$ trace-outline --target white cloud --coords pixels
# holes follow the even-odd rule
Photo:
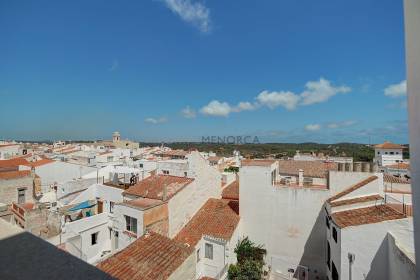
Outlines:
[[[107,70],[111,71],[111,72],[116,70],[119,66],[119,62],[116,58],[113,62],[113,63],[109,69]]]
[[[150,118],[146,118],[145,121],[147,123],[155,124],[159,124],[167,122],[167,118],[165,117],[156,118],[148,117]]]
[[[258,102],[262,105],[269,107],[271,109],[273,109],[279,106],[281,106],[287,109],[288,110],[292,110],[296,108],[300,99],[300,97],[292,92],[288,91],[275,92],[263,91],[256,98]]]
[[[239,102],[236,106],[232,106],[226,102],[220,102],[216,100],[214,100],[205,106],[201,108],[200,112],[205,115],[212,116],[223,117],[227,117],[230,113],[234,112],[237,113],[243,111],[249,111],[257,109],[257,105],[249,102]]]
[[[340,86],[338,87],[332,86],[331,82],[321,77],[318,81],[308,81],[305,86],[306,89],[300,95],[290,91],[269,91],[265,90],[259,93],[255,98],[255,103],[247,102],[239,102],[236,106],[232,106],[225,102],[214,100],[200,110],[201,113],[212,116],[222,116],[226,117],[233,112],[237,112],[255,110],[262,106],[265,106],[271,109],[274,109],[280,106],[288,110],[293,110],[300,106],[308,105],[325,102],[333,96],[340,93],[347,93],[351,91],[351,88],[346,86]]]
[[[347,93],[351,91],[351,88],[346,86],[335,87],[331,85],[331,82],[321,77],[319,81],[310,81],[305,84],[306,90],[301,94],[302,100],[301,105],[308,105],[325,102],[333,96],[339,93]]]
[[[227,117],[230,113],[232,109],[230,105],[226,102],[220,102],[216,100],[213,100],[207,105],[202,108],[201,108],[200,112],[205,115],[214,116],[218,116]]]
[[[404,80],[397,84],[394,84],[387,86],[384,91],[385,96],[387,96],[393,98],[401,97],[406,95],[407,93],[407,84],[406,80]]]
[[[196,117],[196,113],[194,109],[192,109],[188,106],[181,111],[182,115],[186,118],[190,118],[188,119],[194,118]]]
[[[305,126],[305,130],[307,131],[311,131],[312,132],[317,131],[321,129],[321,125],[319,124],[309,124]]]
[[[339,128],[352,126],[356,124],[358,122],[351,120],[347,120],[349,121],[337,122],[333,123],[329,123],[327,126],[328,128],[333,129]]]
[[[211,26],[210,14],[210,10],[201,2],[190,0],[163,0],[166,5],[171,11],[179,16],[183,20],[193,25],[198,28],[201,32],[206,33],[210,32]]]
[[[239,102],[237,105],[237,106],[231,108],[232,113],[233,112],[250,111],[254,110],[256,109],[256,105],[249,102]]]

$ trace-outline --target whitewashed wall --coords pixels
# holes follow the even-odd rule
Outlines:
[[[288,268],[294,268],[301,263],[309,267],[312,271],[317,270],[316,275],[312,273],[313,277],[324,274],[325,266],[325,239],[326,231],[324,225],[325,216],[322,207],[325,201],[331,195],[328,190],[275,187],[271,186],[271,167],[241,167],[240,174],[240,209],[242,234],[249,237],[253,242],[264,245],[267,250],[267,261],[277,273],[287,275]]]
[[[374,279],[388,279],[389,272],[386,266],[388,262],[387,240],[386,238],[388,231],[405,231],[409,229],[412,219],[402,219],[398,220],[395,220],[372,224],[363,225],[351,227],[347,227],[341,230],[341,266],[340,279],[349,279],[349,265],[347,256],[349,252],[355,254],[355,260],[352,266],[352,279],[355,280]],[[376,267],[375,263],[382,264]],[[376,269],[370,269],[374,265]],[[400,280],[405,278],[396,278]]]
[[[39,166],[35,168],[35,173],[41,178],[41,182],[42,186],[48,186],[52,185],[56,183],[60,184],[72,180],[77,179],[86,174],[95,171],[95,173],[97,168],[80,165],[58,161],[56,161],[51,163]]]
[[[169,237],[172,238],[179,232],[205,203],[210,198],[220,198],[221,194],[221,188],[220,184],[221,180],[221,174],[213,167],[209,166],[204,158],[197,152],[193,152],[188,156],[189,173],[188,177],[194,178],[193,182],[182,190],[169,200],[168,206],[169,212]],[[184,206],[188,204],[188,208]]]

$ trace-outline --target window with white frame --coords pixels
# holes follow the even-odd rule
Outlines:
[[[125,215],[126,223],[126,230],[133,233],[137,234],[137,219],[132,217],[128,216]]]
[[[205,258],[210,259],[212,260],[213,258],[213,245],[209,243],[205,243]]]

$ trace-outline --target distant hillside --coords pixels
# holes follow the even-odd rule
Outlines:
[[[355,161],[371,161],[374,156],[374,152],[373,148],[366,144],[346,143],[327,144],[309,143],[275,143],[253,144],[244,144],[240,145],[226,144],[214,144],[187,142],[177,142],[173,143],[165,143],[165,145],[173,149],[185,149],[183,150],[195,149],[206,152],[211,151],[215,152],[219,155],[226,156],[231,156],[234,150],[239,150],[243,156],[253,158],[261,158],[269,156],[280,158],[287,156],[290,157],[294,156],[298,149],[301,153],[311,153],[309,152],[321,153],[332,156],[346,156],[353,157]],[[148,146],[159,145],[162,143],[140,143],[141,146]]]

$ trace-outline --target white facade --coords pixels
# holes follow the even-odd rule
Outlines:
[[[208,277],[216,279],[227,279],[227,271],[230,264],[234,264],[237,262],[236,257],[234,250],[237,244],[240,240],[240,229],[239,224],[233,234],[230,240],[226,241],[221,239],[214,238],[210,236],[203,236],[200,240],[195,247],[196,263],[196,279],[200,279],[202,277]],[[210,247],[212,252],[211,257],[206,256],[206,250],[210,250],[205,247]]]
[[[330,188],[290,187],[273,184],[273,174],[277,169],[277,163],[270,166],[243,166],[239,172],[240,182],[240,210],[242,234],[249,237],[254,243],[264,245],[267,250],[267,264],[271,266],[272,274],[278,277],[289,277],[288,269],[306,270],[310,280],[325,276],[326,231],[325,222],[326,213],[323,207],[326,200],[333,195],[372,175],[371,173],[355,172],[330,172],[329,181]],[[382,177],[379,173],[380,178],[374,182],[372,187],[377,193],[382,183]]]
[[[63,240],[66,244],[66,249],[72,254],[90,263],[95,263],[106,255],[116,250],[115,245],[119,242],[115,240],[115,232],[113,231],[111,219],[117,215],[116,204],[122,202],[123,199],[122,194],[123,190],[116,188],[98,184],[93,184],[69,204],[74,205],[89,200],[95,200],[102,205],[102,212],[92,216],[83,218],[72,222],[68,222],[63,225]],[[94,238],[92,235],[96,235]]]
[[[393,165],[399,162],[403,162],[403,154],[402,149],[387,149],[375,148],[375,158],[374,160],[381,166]]]
[[[9,159],[12,157],[20,155],[20,145],[18,144],[0,144],[0,160],[4,160]]]
[[[333,280],[332,271],[333,264],[336,268],[338,273],[339,279],[349,279],[350,267],[348,256],[349,253],[353,254],[355,258],[351,266],[352,280],[377,279],[391,280],[404,279],[415,279],[412,266],[408,263],[401,262],[401,256],[395,257],[389,256],[388,232],[392,232],[396,235],[401,236],[406,235],[406,233],[412,231],[412,219],[401,219],[356,226],[352,226],[341,229],[333,223],[327,233],[327,241],[330,245],[331,251],[331,268],[326,268],[328,277]],[[402,271],[407,274],[407,278],[402,277],[402,274],[396,275],[396,271]],[[332,232],[334,228],[337,232],[337,241],[334,240]],[[412,239],[404,241],[413,244],[413,235],[406,237]]]
[[[82,178],[83,175],[93,172],[96,172],[96,168],[75,164],[58,161],[55,161],[50,163],[35,167],[35,173],[41,178],[41,182],[43,190],[55,184],[61,184],[74,179]]]

